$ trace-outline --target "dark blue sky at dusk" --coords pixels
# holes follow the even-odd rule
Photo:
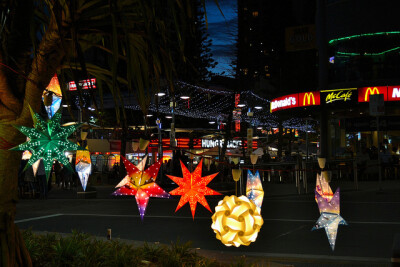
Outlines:
[[[217,0],[222,11],[223,16],[214,1],[215,0],[206,0],[206,8],[208,23],[208,32],[212,41],[211,51],[214,59],[218,64],[211,72],[225,76],[234,76],[234,72],[230,64],[235,58],[235,39],[237,35],[237,0]]]

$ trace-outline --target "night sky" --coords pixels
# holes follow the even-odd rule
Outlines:
[[[218,62],[217,66],[211,72],[225,76],[234,76],[234,71],[229,65],[235,58],[234,49],[235,51],[235,39],[237,35],[237,0],[218,0],[218,2],[222,11],[223,15],[221,13],[214,1],[215,0],[206,0],[206,9],[208,21],[208,31],[212,40],[212,45],[211,50],[215,61]]]

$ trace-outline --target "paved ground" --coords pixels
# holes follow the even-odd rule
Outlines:
[[[377,183],[360,183],[360,191],[353,191],[353,183],[332,183],[333,191],[338,185],[342,187],[341,200],[341,215],[350,225],[340,226],[335,251],[331,250],[324,230],[310,231],[319,216],[318,208],[312,193],[297,195],[295,185],[264,185],[267,193],[263,204],[262,211],[264,222],[256,242],[247,247],[232,248],[222,245],[211,229],[211,213],[198,204],[195,219],[191,217],[189,206],[186,205],[174,214],[179,198],[169,199],[150,199],[146,215],[143,222],[139,218],[135,198],[110,198],[113,188],[109,186],[97,186],[97,199],[78,199],[75,190],[53,190],[47,200],[23,199],[18,203],[16,223],[23,229],[31,227],[36,231],[70,233],[72,228],[102,237],[106,236],[107,229],[111,227],[113,238],[152,242],[169,243],[177,240],[193,242],[193,247],[199,249],[200,253],[223,260],[228,260],[245,255],[254,260],[263,260],[265,264],[270,261],[297,266],[389,266],[392,258],[393,244],[397,234],[400,234],[400,181],[386,181],[383,185],[383,193],[378,190]],[[212,210],[223,197],[206,197]]]

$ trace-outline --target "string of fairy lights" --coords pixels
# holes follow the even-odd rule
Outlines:
[[[172,97],[167,89],[162,96],[156,94],[149,107],[148,111],[150,116],[157,114],[163,115],[168,119],[172,118],[172,112],[176,116],[182,116],[190,118],[202,119],[206,119],[215,124],[221,123],[227,120],[230,112],[232,112],[233,104],[235,100],[235,92],[223,90],[218,90],[210,88],[205,88],[180,81],[176,83],[175,98],[175,106],[173,109]],[[270,101],[259,96],[251,91],[240,91],[240,102],[246,105],[241,108],[236,108],[240,110],[235,119],[246,122],[254,127],[265,129],[277,128],[279,124],[277,116],[269,113],[269,105]],[[297,129],[301,131],[313,131],[314,128],[312,123],[306,124],[304,120],[299,118],[292,118],[282,123],[283,127],[289,129]],[[126,105],[127,109],[140,110],[140,106],[137,104]]]

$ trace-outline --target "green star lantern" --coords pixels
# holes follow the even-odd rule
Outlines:
[[[25,169],[33,164],[39,159],[43,159],[47,179],[48,181],[51,170],[53,164],[53,160],[57,160],[72,171],[69,161],[65,154],[65,151],[80,150],[85,150],[85,149],[67,139],[75,130],[81,126],[81,124],[76,124],[68,126],[60,126],[61,113],[61,109],[50,119],[46,121],[37,113],[34,113],[31,108],[31,112],[34,124],[34,128],[31,128],[23,126],[13,126],[30,139],[28,141],[10,149],[11,150],[21,150],[23,151],[28,150],[32,152],[32,155],[25,167]]]

